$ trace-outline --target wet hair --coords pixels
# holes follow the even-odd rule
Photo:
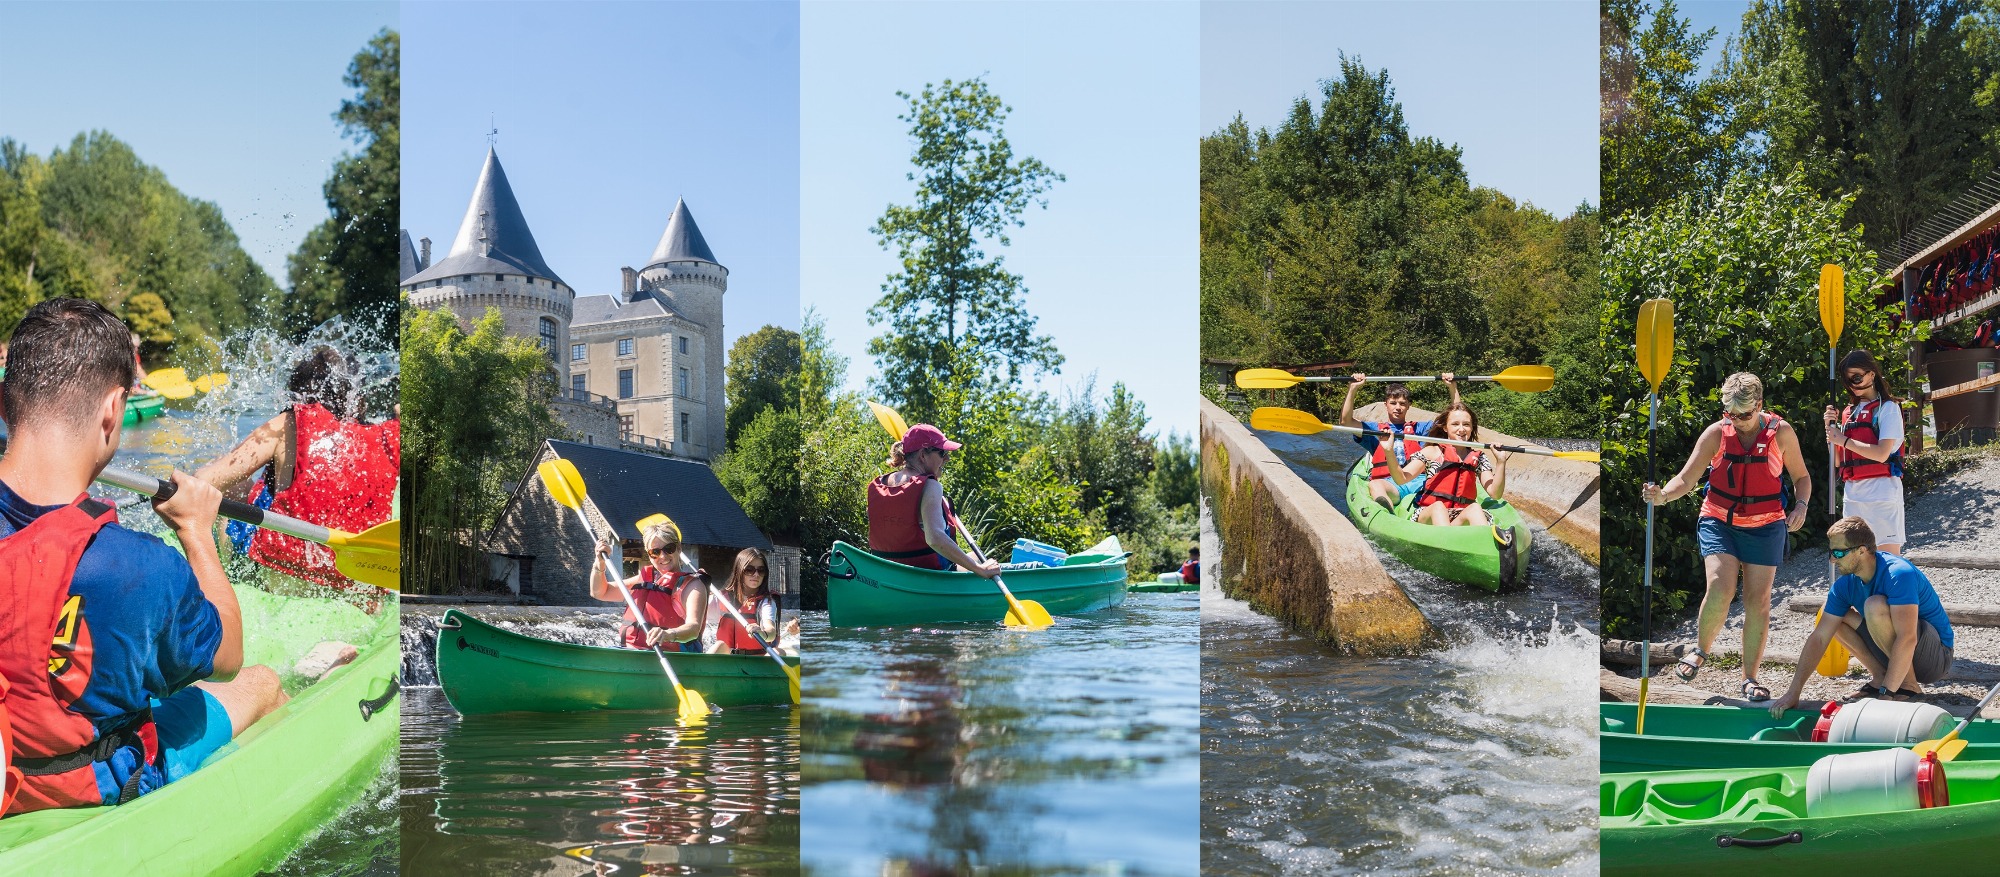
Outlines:
[[[1852,350],[1840,360],[1839,369],[1844,387],[1847,372],[1852,369],[1861,369],[1871,372],[1874,376],[1874,385],[1881,398],[1886,401],[1901,401],[1890,392],[1879,363],[1869,352],[1859,349]]]
[[[1461,401],[1453,403],[1437,415],[1426,435],[1435,438],[1449,438],[1448,425],[1451,413],[1455,411],[1464,411],[1471,419],[1471,429],[1470,439],[1476,441],[1480,438],[1477,415],[1470,407]]]
[[[1394,382],[1385,385],[1385,400],[1398,400],[1409,401],[1411,397],[1408,387],[1404,383]]]
[[[8,342],[8,369],[0,394],[10,428],[51,416],[61,417],[71,425],[82,425],[94,412],[93,406],[107,390],[131,388],[136,376],[130,328],[100,304],[78,298],[54,298],[32,306],[17,326]]]
[[[746,548],[739,551],[733,563],[727,588],[733,592],[738,582],[744,581],[745,571],[755,562],[762,562],[767,570],[759,590],[765,593],[770,593],[769,584],[771,580],[770,563],[758,549]]]
[[[1827,535],[1829,540],[1840,535],[1849,547],[1865,547],[1871,550],[1877,549],[1876,536],[1864,519],[1858,516],[1847,516],[1837,521],[1828,528]]]
[[[296,403],[307,403],[320,405],[341,420],[355,420],[359,412],[352,410],[354,402],[354,389],[349,362],[330,346],[320,345],[296,364],[286,387]]]
[[[1763,385],[1756,375],[1745,372],[1730,374],[1724,381],[1721,388],[1721,400],[1725,410],[1760,403],[1763,399]]]

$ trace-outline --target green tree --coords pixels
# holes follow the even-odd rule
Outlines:
[[[374,36],[352,61],[342,81],[358,91],[333,114],[343,133],[362,147],[360,153],[341,156],[322,189],[332,216],[310,231],[298,251],[287,260],[293,290],[282,315],[287,326],[301,332],[337,315],[351,316],[380,327],[384,334],[394,332],[397,324],[400,168],[400,41],[398,32],[385,29]]]
[[[801,365],[800,334],[775,326],[767,325],[738,339],[731,347],[725,372],[726,408],[726,443],[733,449],[742,430],[769,408],[793,411],[798,409],[801,391],[799,380]]]
[[[1199,460],[1191,438],[1174,432],[1156,445],[1151,484],[1152,491],[1161,506],[1168,509],[1196,504],[1198,498],[1199,480]]]
[[[869,310],[870,325],[886,323],[890,331],[870,341],[868,350],[880,367],[879,392],[913,419],[929,420],[940,410],[939,397],[951,388],[995,380],[994,374],[1005,374],[1003,384],[1014,385],[1025,370],[1056,370],[1062,361],[1049,337],[1035,334],[1036,319],[1025,309],[1023,277],[1006,270],[1003,257],[987,257],[986,245],[1008,246],[1007,230],[1025,225],[1023,215],[1031,204],[1047,207],[1042,194],[1064,178],[1033,157],[1016,158],[1002,127],[1011,110],[978,79],[925,86],[919,94],[897,93],[909,106],[902,116],[916,145],[908,178],[917,182],[913,205],[890,205],[870,230],[882,246],[897,251],[901,270],[885,279],[882,298]]]
[[[1641,0],[1606,0],[1602,7],[1600,83],[1601,97],[1601,187],[1604,213],[1610,218],[1645,210],[1688,191],[1712,191],[1729,172],[1733,142],[1728,133],[1722,85],[1699,70],[1699,61],[1716,34],[1712,29],[1695,34],[1672,0],[1663,0],[1646,25],[1647,5]]]
[[[764,532],[796,539],[806,512],[799,475],[804,436],[796,402],[790,407],[767,406],[759,410],[754,420],[746,425],[713,470],[721,482],[749,516]]]

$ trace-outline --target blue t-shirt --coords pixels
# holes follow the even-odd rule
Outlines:
[[[1405,422],[1401,431],[1406,435],[1424,435],[1430,431],[1435,421]],[[1380,439],[1371,435],[1358,435],[1353,439],[1361,444],[1365,455],[1372,456]],[[1392,446],[1395,459],[1400,465],[1408,462],[1405,446],[1403,442],[1393,442]],[[1369,421],[1360,421],[1361,427],[1369,430],[1392,431],[1392,424]]]
[[[216,608],[205,598],[186,558],[159,539],[112,523],[101,528],[81,556],[68,593],[80,599],[80,625],[89,631],[94,650],[89,681],[72,708],[89,717],[101,733],[117,727],[150,704],[210,675],[222,632]],[[63,507],[31,505],[0,482],[0,538],[10,537],[42,515]]]
[[[1858,576],[1852,574],[1840,576],[1829,591],[1824,608],[1826,615],[1843,618],[1851,609],[1859,609],[1871,595],[1885,596],[1889,605],[1917,605],[1920,620],[1928,623],[1938,632],[1941,644],[1948,649],[1954,646],[1954,635],[1945,611],[1932,585],[1924,574],[1901,556],[1876,552],[1877,567],[1873,582],[1864,583]]]

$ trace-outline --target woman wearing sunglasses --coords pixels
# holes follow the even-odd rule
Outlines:
[[[1829,440],[1837,445],[1844,515],[1866,520],[1878,543],[1877,550],[1899,555],[1905,542],[1901,450],[1905,436],[1900,401],[1887,392],[1878,362],[1867,351],[1853,350],[1841,360],[1840,369],[1853,402],[1844,408],[1826,407],[1823,418]]]
[[[670,522],[649,526],[642,534],[648,558],[637,575],[623,582],[643,615],[644,630],[628,605],[620,631],[620,642],[626,648],[645,649],[656,646],[668,651],[701,652],[700,636],[705,627],[709,599],[707,574],[699,569],[687,569],[680,558],[681,536],[677,526]],[[605,602],[624,603],[623,594],[600,572],[593,577],[591,595]]]
[[[957,545],[940,478],[952,452],[963,446],[946,438],[937,427],[921,423],[909,427],[902,440],[903,466],[871,481],[867,488],[868,551],[884,559],[925,569],[950,569],[952,565],[990,579],[1001,573],[1001,566],[992,560],[976,561]]]
[[[1707,467],[1706,486],[1696,533],[1705,568],[1706,590],[1698,616],[1698,647],[1682,657],[1674,673],[1684,682],[1693,680],[1726,619],[1740,577],[1745,611],[1742,698],[1753,702],[1770,700],[1770,690],[1756,681],[1769,624],[1772,587],[1778,565],[1782,562],[1788,533],[1802,527],[1811,494],[1811,480],[1803,462],[1796,433],[1786,421],[1762,410],[1762,383],[1754,374],[1730,374],[1721,388],[1725,416],[1704,430],[1683,469],[1663,486],[1644,485],[1645,501],[1662,506],[1688,494],[1701,479],[1699,469]],[[1785,505],[1786,480],[1793,496],[1789,508]]]
[[[717,642],[708,650],[713,653],[762,654],[764,650],[759,640],[777,645],[777,605],[768,587],[769,577],[768,562],[761,551],[746,547],[737,556],[724,589],[737,610],[754,625],[755,637],[725,611],[717,626]]]

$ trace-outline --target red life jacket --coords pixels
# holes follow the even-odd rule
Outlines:
[[[1763,427],[1748,448],[1743,445],[1731,420],[1725,414],[1721,444],[1710,464],[1705,502],[1719,509],[1725,522],[1733,526],[1736,515],[1764,515],[1785,510],[1783,465],[1772,465],[1780,460],[1775,438],[1783,420],[1774,415],[1767,416]]]
[[[686,622],[681,592],[690,581],[699,581],[699,574],[691,572],[673,572],[660,576],[654,567],[649,564],[642,567],[640,573],[641,583],[630,587],[632,599],[644,614],[645,625],[649,628],[672,629]],[[645,634],[635,622],[632,609],[628,606],[624,615],[625,624],[621,626],[621,640],[627,648],[648,649]],[[663,648],[674,650],[680,648],[680,644],[664,644]]]
[[[1200,575],[1199,572],[1199,562],[1196,560],[1190,560],[1182,565],[1179,570],[1183,583],[1199,584]]]
[[[735,650],[762,652],[763,645],[732,616],[725,614],[718,624],[717,631],[717,640]],[[749,602],[737,607],[751,623],[755,625],[759,609],[770,603],[772,598],[769,594],[760,594]]]
[[[1466,508],[1478,501],[1479,470],[1482,454],[1479,449],[1467,449],[1461,458],[1456,446],[1439,445],[1443,460],[1436,473],[1429,476],[1419,494],[1417,502],[1420,507],[1442,502],[1452,509]]]
[[[12,765],[13,737],[6,706],[6,698],[8,686],[4,674],[0,674],[0,815],[4,814],[15,798],[23,778],[21,771]]]
[[[1371,460],[1370,479],[1387,479],[1391,477],[1389,468],[1390,462],[1387,442],[1394,439],[1377,439]],[[1423,444],[1408,438],[1403,438],[1404,452],[1403,460],[1406,460],[1420,453]],[[1403,424],[1380,424],[1386,430],[1400,436],[1408,436]]]
[[[1885,461],[1874,461],[1843,448],[1839,449],[1839,469],[1842,482],[1885,477],[1900,477],[1902,473],[1902,456],[1900,448]],[[1841,415],[1842,430],[1846,437],[1860,443],[1872,444],[1878,441],[1879,433],[1876,423],[1882,405],[1887,404],[1886,399],[1876,399],[1846,406]]]
[[[400,461],[400,429],[396,419],[373,425],[341,420],[319,404],[301,403],[292,408],[296,441],[293,456],[294,473],[289,488],[275,493],[269,510],[338,530],[358,532],[390,520]],[[352,587],[351,582],[337,571],[331,549],[261,528],[253,537],[248,556],[260,563],[303,580],[335,587]]]
[[[889,486],[887,473],[870,481],[867,492],[868,551],[881,558],[924,569],[944,569],[947,563],[928,543],[924,535],[921,516],[921,500],[928,477],[914,475],[899,485]]]
[[[74,504],[44,514],[26,527],[0,541],[0,586],[7,611],[0,613],[0,673],[5,676],[9,771],[21,772],[19,790],[5,812],[17,813],[56,808],[95,806],[137,797],[138,771],[119,800],[105,800],[92,765],[128,746],[139,747],[146,763],[159,765],[162,753],[150,711],[143,711],[123,726],[100,736],[91,719],[71,707],[88,686],[95,657],[92,633],[84,623],[82,598],[70,594],[71,579],[86,547],[102,526],[117,521],[116,508],[83,496]]]

